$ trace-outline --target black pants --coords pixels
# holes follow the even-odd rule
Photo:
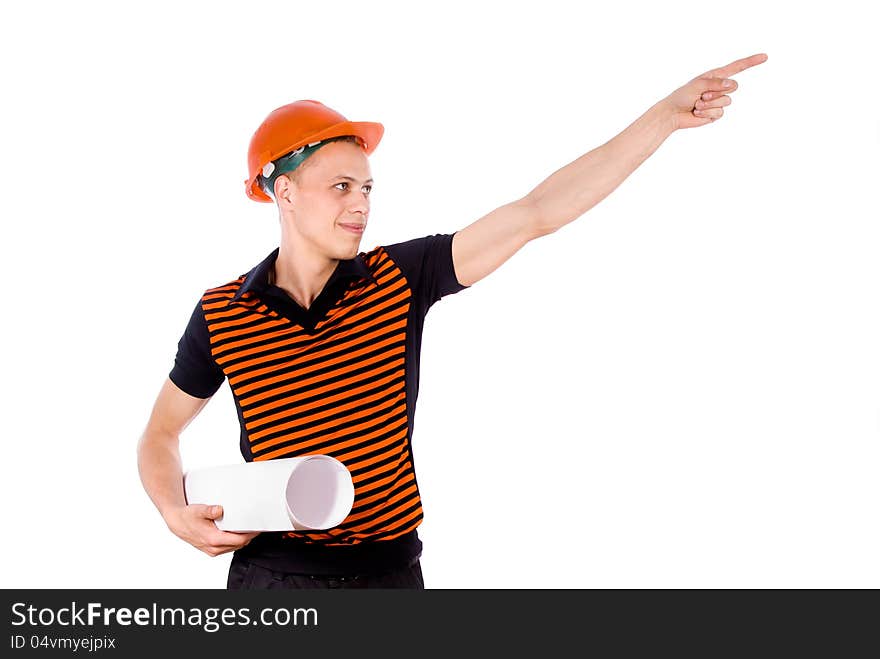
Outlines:
[[[299,589],[332,588],[384,588],[425,589],[419,559],[417,559],[408,566],[384,573],[346,576],[319,576],[288,573],[267,568],[248,561],[234,553],[230,566],[227,583],[227,589]]]

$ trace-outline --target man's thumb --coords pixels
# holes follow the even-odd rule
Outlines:
[[[222,507],[218,505],[208,506],[206,513],[207,513],[210,518],[215,519],[222,516]]]

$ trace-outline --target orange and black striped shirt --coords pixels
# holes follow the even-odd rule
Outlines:
[[[354,259],[342,260],[308,310],[301,307],[282,289],[269,283],[269,274],[279,253],[278,247],[248,273],[203,292],[181,339],[170,378],[182,391],[200,398],[210,397],[228,379],[241,426],[240,449],[247,462],[325,453],[339,460],[349,469],[356,490],[352,511],[339,526],[323,531],[263,533],[239,551],[255,562],[282,566],[288,571],[328,574],[387,567],[415,559],[422,549],[416,530],[423,518],[411,447],[419,379],[419,360],[423,322],[429,308],[442,297],[464,289],[455,276],[451,248],[454,234],[436,234],[359,253]]]

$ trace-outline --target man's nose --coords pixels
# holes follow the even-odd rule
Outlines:
[[[356,194],[350,206],[350,210],[353,212],[360,212],[367,216],[369,210],[369,199],[364,195],[360,194]]]

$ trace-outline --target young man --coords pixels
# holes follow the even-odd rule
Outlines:
[[[419,355],[423,323],[430,306],[444,296],[459,292],[491,273],[529,241],[552,233],[579,217],[609,194],[677,129],[701,126],[720,118],[736,84],[725,78],[767,60],[761,53],[700,75],[650,108],[618,136],[552,174],[525,197],[500,207],[455,234],[436,234],[359,253],[360,238],[369,220],[372,179],[368,158],[384,134],[381,123],[353,122],[315,100],[298,101],[274,110],[253,135],[249,149],[246,193],[253,200],[277,204],[281,229],[280,246],[247,273],[202,293],[178,346],[174,366],[160,392],[137,450],[142,483],[173,533],[213,557],[234,550],[227,584],[228,588],[424,587],[419,561],[422,546],[416,530],[423,518],[411,447],[419,379]],[[233,533],[220,531],[212,521],[223,515],[219,506],[185,505],[177,438],[225,380],[229,381],[241,425],[240,449],[247,462],[322,453],[336,458],[349,469],[356,490],[352,511],[338,527],[316,532]]]

